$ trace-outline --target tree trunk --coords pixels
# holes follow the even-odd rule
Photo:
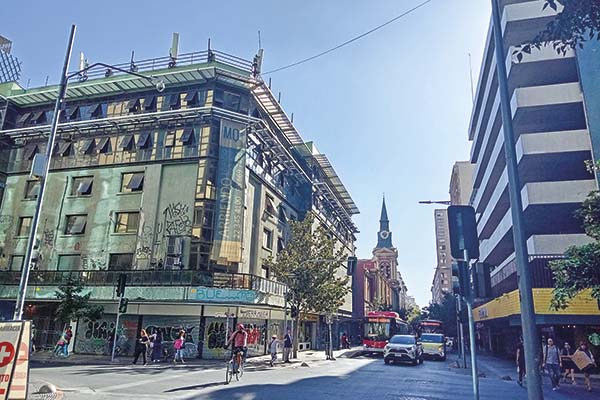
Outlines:
[[[300,315],[300,311],[294,320],[293,337],[293,358],[296,359],[297,357],[298,351],[299,327]]]

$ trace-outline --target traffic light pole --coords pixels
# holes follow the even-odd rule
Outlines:
[[[462,317],[462,300],[460,295],[456,296],[457,302],[457,320],[458,328],[457,333],[461,336],[459,337],[460,353],[460,358],[463,362],[463,368],[467,368],[466,357],[464,342],[464,334],[463,323],[461,319]]]
[[[113,343],[111,355],[111,362],[114,362],[116,345],[117,344],[118,330],[119,322],[121,313],[120,310],[120,306],[122,302],[124,297],[124,292],[119,299],[117,310],[116,323],[115,323],[113,339]]]
[[[515,146],[515,137],[513,126],[511,103],[506,65],[506,54],[503,41],[501,15],[499,0],[492,0],[492,11],[496,62],[502,114],[502,127],[504,139],[504,148],[507,170],[513,237],[520,298],[521,318],[527,376],[528,400],[542,400],[543,396],[539,366],[537,358],[538,350],[538,343],[536,327],[536,319],[532,289],[530,272],[528,268],[529,263],[526,244],[527,237],[525,231],[522,210],[521,188]]]
[[[472,380],[473,386],[474,399],[479,400],[479,387],[478,372],[476,356],[475,326],[473,311],[473,295],[470,280],[468,280],[466,286],[465,284],[467,311],[468,314],[469,328],[470,352]],[[467,264],[467,270],[469,270],[470,264],[470,257],[466,248],[464,251],[464,259]]]

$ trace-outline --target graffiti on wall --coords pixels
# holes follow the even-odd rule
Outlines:
[[[92,253],[82,254],[81,259],[81,268],[85,270],[102,270],[106,269],[106,258],[102,252],[98,253]]]
[[[42,237],[42,244],[47,247],[52,247],[54,244],[55,234],[54,230],[50,229],[44,229]]]
[[[174,317],[148,316],[144,321],[145,330],[150,335],[160,330],[163,339],[162,344],[164,349],[170,354],[174,353],[173,345],[181,330],[186,331],[186,339],[183,354],[183,358],[196,358],[199,356],[198,345],[199,336],[198,335],[200,322],[198,318],[193,318],[185,319]]]
[[[115,326],[114,316],[103,318],[97,321],[85,320],[77,326],[75,349],[76,352],[85,354],[110,355],[112,351],[113,339],[113,334]],[[117,341],[116,354],[129,355],[133,353],[136,335],[137,321],[124,318],[120,320],[117,332]]]
[[[163,236],[182,236],[191,234],[192,222],[190,215],[190,207],[187,205],[180,202],[169,204],[163,211],[163,222],[159,226],[159,231],[163,233]]]
[[[6,232],[10,231],[13,226],[14,218],[12,215],[0,215],[0,230]]]
[[[217,318],[207,317],[204,331],[203,350],[203,358],[208,359],[221,359],[226,357],[227,353],[224,347],[227,340],[227,326],[226,319],[222,318]],[[229,333],[232,332],[231,327],[229,327]]]

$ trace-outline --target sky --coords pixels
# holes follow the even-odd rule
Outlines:
[[[319,150],[328,157],[361,211],[354,219],[360,231],[356,245],[359,258],[370,258],[376,242],[382,198],[384,191],[395,245],[399,254],[399,269],[411,294],[422,307],[431,300],[430,289],[436,264],[433,206],[419,205],[418,200],[447,200],[452,165],[455,161],[468,159],[470,146],[467,133],[472,104],[469,53],[476,85],[490,18],[490,2],[479,0],[433,0],[419,10],[350,45],[305,64],[270,75],[273,93],[281,92],[281,102],[288,115],[294,112],[294,123],[305,141],[315,141]],[[322,0],[286,1],[278,0],[180,1],[146,0],[137,2],[106,0],[100,2],[53,0],[23,0],[3,3],[0,34],[13,41],[13,52],[23,63],[22,85],[33,87],[43,85],[48,75],[51,84],[57,81],[64,58],[70,25],[77,24],[74,55],[83,50],[89,62],[127,63],[133,49],[137,59],[167,56],[173,31],[180,34],[180,53],[205,50],[210,37],[213,48],[251,60],[257,50],[259,29],[264,53],[263,71],[268,71],[326,50],[370,29],[419,4],[423,0]]]

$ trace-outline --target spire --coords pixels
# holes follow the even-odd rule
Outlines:
[[[385,200],[385,193],[383,196],[382,208],[381,213],[380,222],[389,222],[388,218],[386,205]]]
[[[383,198],[380,221],[380,227],[379,231],[378,236],[377,248],[389,248],[393,247],[391,233],[389,229],[389,222],[385,200],[385,194]]]

